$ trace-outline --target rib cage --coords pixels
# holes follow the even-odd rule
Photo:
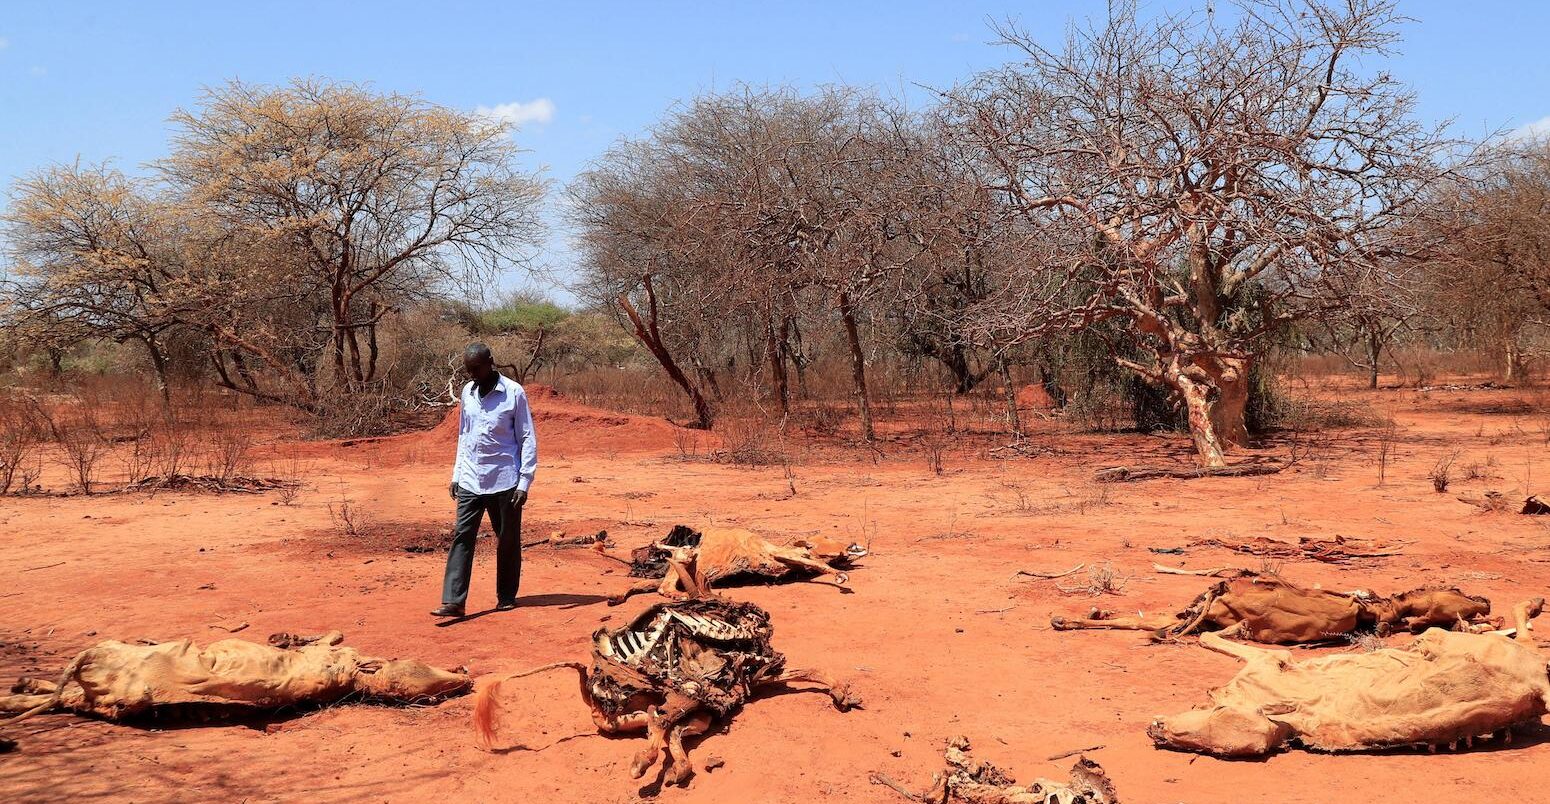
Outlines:
[[[639,705],[640,695],[661,700],[670,692],[686,696],[718,713],[725,713],[740,704],[759,681],[782,672],[785,658],[771,647],[772,630],[767,612],[754,605],[715,599],[699,599],[653,606],[624,626],[615,630],[601,629],[593,634],[594,671],[590,685],[593,698],[607,711],[628,711]]]

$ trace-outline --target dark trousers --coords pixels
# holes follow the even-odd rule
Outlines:
[[[442,604],[461,606],[466,605],[473,562],[476,538],[483,514],[488,512],[492,528],[497,536],[496,573],[497,602],[514,602],[517,598],[521,567],[521,507],[512,505],[510,490],[484,495],[473,494],[459,486],[457,493],[457,504],[454,534],[445,571]]]

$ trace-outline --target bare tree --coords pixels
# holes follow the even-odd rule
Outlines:
[[[1446,171],[1440,166],[1454,144],[1413,120],[1411,94],[1384,72],[1369,72],[1358,60],[1365,54],[1383,55],[1394,42],[1399,18],[1392,0],[1244,0],[1234,22],[1193,14],[1143,23],[1133,3],[1116,3],[1106,23],[1072,31],[1063,47],[1051,50],[1010,24],[1000,31],[1023,61],[982,75],[953,92],[950,101],[964,131],[1002,168],[996,190],[1056,247],[1027,273],[1081,277],[1088,289],[1072,320],[1082,324],[1118,319],[1133,356],[1118,358],[1126,368],[1171,390],[1184,406],[1200,461],[1211,468],[1225,465],[1225,449],[1246,439],[1245,412],[1254,362],[1278,328],[1320,306],[1312,301],[1316,277],[1363,263],[1407,217]],[[996,302],[990,328],[1035,336],[1052,320],[1038,288],[1057,286],[1048,275],[1008,284]]]

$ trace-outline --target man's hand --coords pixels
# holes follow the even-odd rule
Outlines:
[[[527,491],[519,489],[513,489],[511,493],[511,506],[519,508],[523,507],[527,498]]]
[[[456,500],[457,498],[458,485],[456,481],[452,481],[449,486],[449,494],[452,499]]]

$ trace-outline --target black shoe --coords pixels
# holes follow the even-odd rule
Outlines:
[[[508,611],[517,608],[518,603],[514,600],[509,601],[501,601],[497,603],[496,611]]]
[[[445,604],[440,607],[432,611],[431,615],[437,617],[461,617],[465,615],[465,611],[464,607],[451,604]]]

